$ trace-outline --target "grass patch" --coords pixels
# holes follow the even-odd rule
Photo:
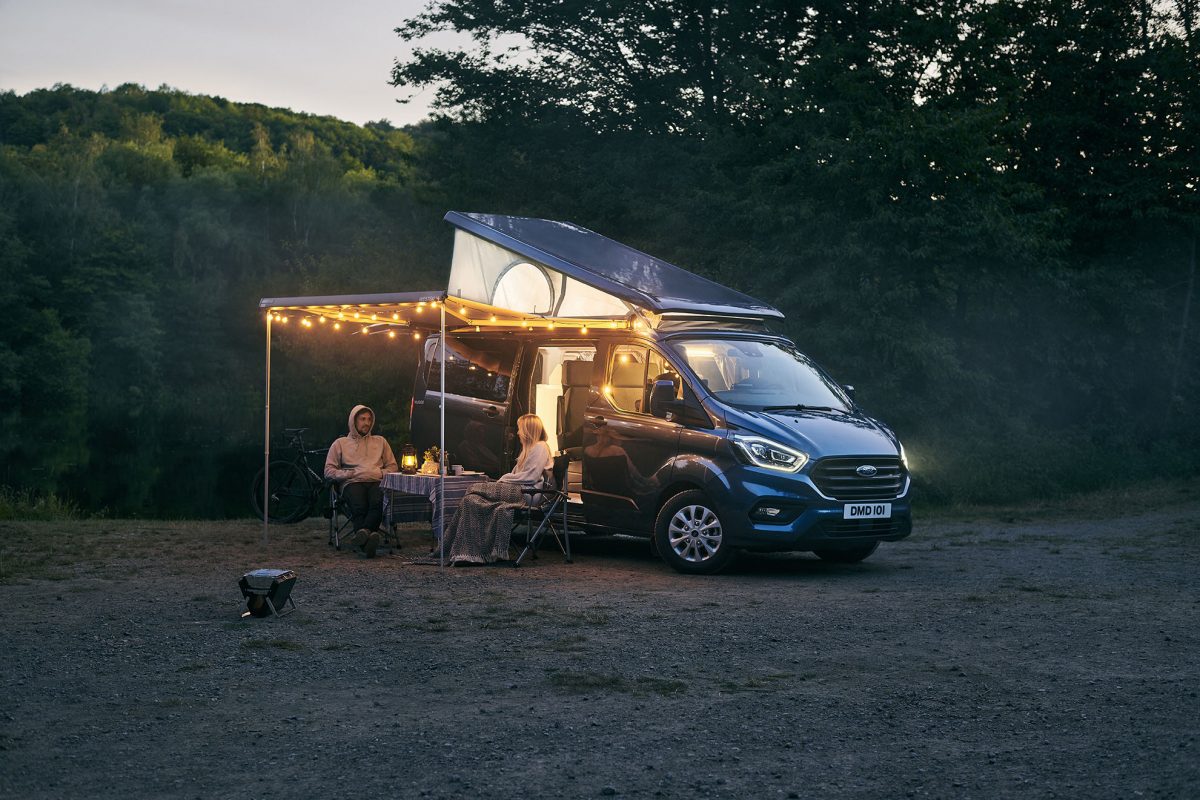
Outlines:
[[[29,490],[15,490],[8,487],[0,487],[0,520],[70,521],[82,518],[83,514],[76,506],[52,493],[48,494],[40,493]]]
[[[602,691],[643,696],[654,694],[663,695],[675,695],[687,689],[687,685],[684,681],[647,677],[627,678],[617,674],[606,674],[583,671],[555,671],[548,674],[548,682],[558,690],[575,693],[585,693]]]
[[[719,685],[723,692],[731,693],[772,691],[782,683],[796,677],[791,673],[772,673],[766,675],[750,677],[743,681],[722,681]],[[806,680],[803,676],[800,680]]]

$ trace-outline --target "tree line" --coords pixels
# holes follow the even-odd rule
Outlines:
[[[261,459],[263,324],[254,302],[262,296],[441,288],[448,268],[451,233],[440,218],[449,208],[571,220],[772,303],[788,315],[780,327],[898,430],[909,449],[921,496],[934,501],[1005,501],[1196,473],[1200,423],[1194,295],[1197,228],[1197,2],[1126,1],[749,3],[460,1],[435,2],[397,31],[419,47],[392,72],[398,88],[437,92],[436,117],[400,131],[384,120],[364,126],[161,88],[88,92],[65,86],[0,98],[0,284],[7,319],[0,332],[0,485],[65,496],[89,511],[158,516],[218,516],[246,514],[247,486]],[[302,338],[278,335],[271,412],[278,426],[308,426],[321,446],[340,432],[353,402],[373,404],[393,445],[404,442],[415,348],[375,339]],[[469,50],[427,48],[426,37],[447,29],[472,34]]]

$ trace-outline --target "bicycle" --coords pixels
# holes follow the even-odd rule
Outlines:
[[[316,457],[322,471],[327,449],[306,449],[302,436],[308,428],[284,428],[284,434],[289,440],[288,447],[296,451],[296,456],[291,460],[272,460],[264,470],[269,477],[268,522],[286,524],[299,522],[310,516],[319,504],[325,502],[327,485],[321,471],[314,470],[309,461],[310,457]],[[252,487],[251,502],[257,517],[263,519],[263,485],[264,469],[260,469],[254,479]]]

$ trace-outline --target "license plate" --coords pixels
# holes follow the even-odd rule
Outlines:
[[[843,518],[848,520],[855,519],[866,519],[891,518],[891,503],[863,503],[861,504],[845,504],[844,509]]]

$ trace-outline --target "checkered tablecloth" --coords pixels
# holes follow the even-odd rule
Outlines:
[[[381,482],[384,498],[384,518],[388,526],[398,522],[430,522],[435,536],[440,542],[443,524],[440,513],[441,479],[437,476],[397,473],[387,473]],[[451,518],[472,484],[492,481],[485,475],[469,475],[449,476],[445,476],[445,510],[447,518]]]

